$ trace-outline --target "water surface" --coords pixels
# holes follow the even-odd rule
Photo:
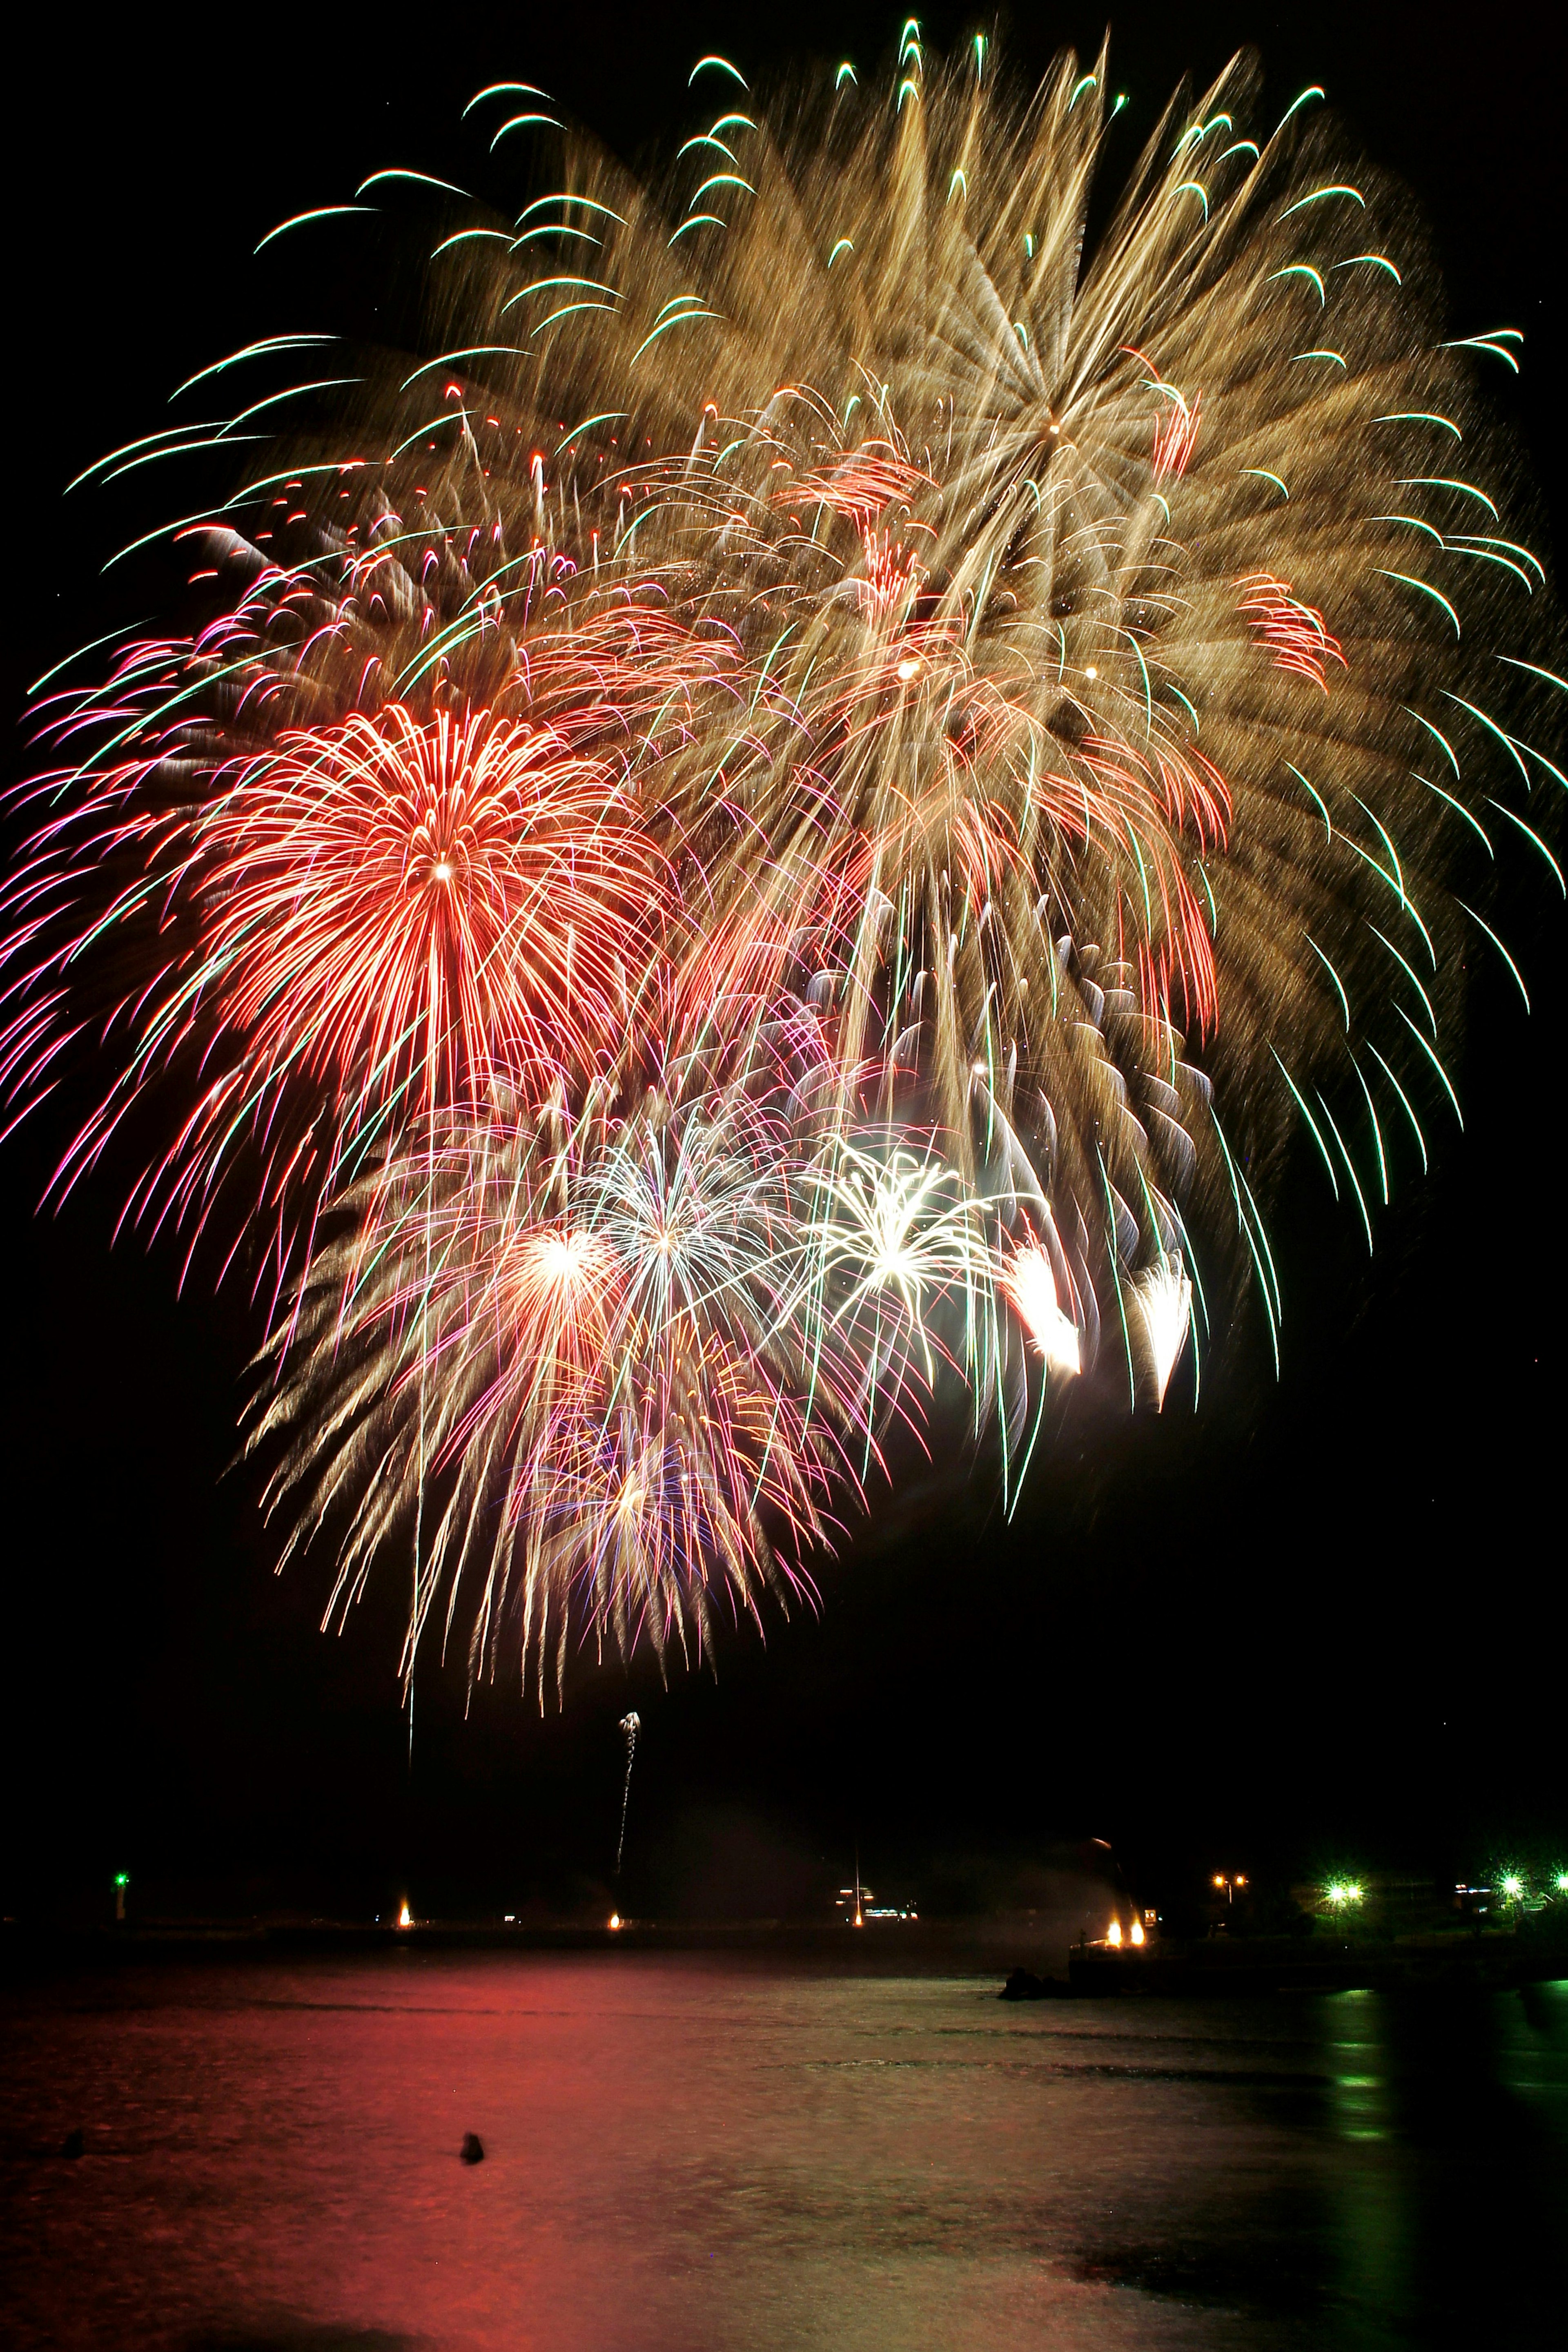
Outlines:
[[[400,1950],[371,1958],[130,1966],[7,1994],[0,2062],[0,2242],[8,2344],[374,2352],[855,2352],[1030,2347],[1362,2347],[1558,2340],[1568,2219],[1568,1984],[1433,2004],[1359,1992],[1231,2004],[1153,2000],[1000,2005],[995,1979],[858,1978],[715,1956],[434,1954]],[[484,2141],[482,2166],[457,2160],[466,2130]],[[86,2152],[74,2163],[57,2151],[79,2126]]]

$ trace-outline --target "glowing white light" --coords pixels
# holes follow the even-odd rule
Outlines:
[[[896,675],[900,682],[907,684],[916,676],[920,665],[916,658],[906,656],[896,665]]]
[[[1002,1286],[1030,1338],[1039,1348],[1050,1371],[1076,1375],[1082,1370],[1081,1337],[1076,1326],[1060,1308],[1052,1265],[1048,1251],[1040,1244],[1030,1244],[1013,1253],[1003,1270]]]
[[[1141,1921],[1134,1919],[1131,1925],[1130,1940],[1133,1947],[1143,1947],[1145,1941],[1145,1931]]]
[[[985,1302],[992,1297],[996,1265],[981,1225],[978,1202],[967,1193],[958,1174],[928,1152],[921,1158],[901,1148],[883,1158],[842,1145],[816,1180],[821,1222],[821,1276],[827,1287],[852,1285],[834,1312],[837,1324],[868,1313],[876,1321],[876,1350],[886,1363],[885,1337],[919,1352],[927,1381],[934,1377],[932,1350],[925,1321],[929,1303],[958,1292]]]
[[[1189,1323],[1192,1289],[1178,1253],[1170,1257],[1161,1256],[1157,1263],[1134,1277],[1129,1289],[1144,1327],[1152,1360],[1157,1402],[1161,1407],[1172,1371],[1183,1350]]]
[[[1123,1940],[1123,1933],[1120,1920],[1113,1918],[1108,1928],[1106,1940],[1111,1946],[1119,1948]]]
[[[406,1900],[402,1905],[399,1912],[397,1924],[400,1928],[409,1928],[413,1924],[410,1907]]]
[[[588,1261],[596,1255],[594,1236],[586,1232],[547,1234],[537,1245],[537,1255],[539,1271],[547,1280],[556,1284],[570,1282],[582,1273]]]

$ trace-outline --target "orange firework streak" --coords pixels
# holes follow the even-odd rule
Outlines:
[[[1184,476],[1196,448],[1202,404],[1202,393],[1196,394],[1190,404],[1176,387],[1168,383],[1150,358],[1134,345],[1122,346],[1123,354],[1140,360],[1150,371],[1151,387],[1165,395],[1169,404],[1155,420],[1151,454],[1151,469],[1154,480]]]
[[[1215,953],[1209,926],[1179,854],[1177,836],[1190,831],[1200,855],[1225,847],[1232,807],[1228,785],[1215,764],[1191,746],[1185,753],[1170,747],[1141,756],[1129,745],[1086,737],[1080,753],[1101,786],[1092,812],[1120,845],[1134,855],[1145,886],[1142,919],[1125,895],[1118,904],[1118,953],[1126,954],[1125,921],[1130,912],[1144,1015],[1157,1027],[1170,1024],[1174,992],[1181,995],[1185,1019],[1202,1037],[1212,1034],[1218,1017]],[[1065,803],[1057,822],[1066,822]]]
[[[1280,667],[1296,673],[1327,692],[1326,664],[1331,661],[1348,667],[1338,640],[1327,629],[1322,612],[1293,597],[1291,583],[1261,571],[1238,580],[1239,608]]]
[[[860,535],[865,565],[864,577],[854,584],[867,617],[887,617],[907,604],[919,589],[925,573],[914,554],[882,520],[895,504],[908,509],[922,492],[937,488],[934,478],[910,464],[892,442],[876,439],[845,451],[837,465],[806,475],[774,495],[774,503],[804,509],[817,505],[851,519]]]
[[[1169,413],[1156,423],[1152,453],[1152,471],[1156,481],[1170,475],[1179,478],[1185,474],[1197,445],[1202,401],[1200,393],[1189,405],[1176,394],[1175,402]]]

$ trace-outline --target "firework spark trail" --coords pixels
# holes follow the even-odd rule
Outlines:
[[[641,1721],[637,1713],[633,1709],[621,1719],[619,1727],[625,1738],[626,1758],[622,1811],[614,1874],[618,1879],[621,1873],[627,1822],[631,1780]]]
[[[504,204],[420,186],[440,349],[343,375],[315,338],[267,337],[193,379],[204,423],[120,449],[96,472],[223,463],[269,411],[245,478],[177,527],[213,616],[192,632],[121,644],[100,683],[44,682],[37,831],[4,895],[0,1081],[26,1109],[91,1035],[115,1072],[61,1163],[63,1190],[161,1087],[179,1111],[128,1206],[199,1234],[232,1194],[277,1307],[250,1441],[287,1446],[269,1493],[342,1538],[334,1612],[359,1593],[378,1549],[420,1529],[406,1673],[429,1612],[473,1588],[469,1658],[493,1672],[505,1637],[560,1684],[573,1613],[597,1639],[706,1647],[716,1610],[812,1591],[807,1565],[900,1424],[922,1431],[957,1386],[998,1433],[1010,1498],[1047,1404],[1071,1383],[1157,1409],[1251,1289],[1277,1353],[1283,1301],[1265,1216],[1292,1134],[1365,1229],[1453,1092],[1466,942],[1475,929],[1526,986],[1483,908],[1504,864],[1558,887],[1560,639],[1541,563],[1508,530],[1478,367],[1518,363],[1515,330],[1439,341],[1433,273],[1405,201],[1352,161],[1312,92],[1254,137],[1255,67],[1172,99],[1094,244],[1084,230],[1110,126],[1104,60],[1061,59],[1031,100],[1010,92],[984,39],[944,65],[908,26],[889,83],[803,82],[771,119],[720,59],[693,77],[716,105],[656,185],[493,88],[470,109]],[[228,387],[284,368],[305,377],[257,401]]]

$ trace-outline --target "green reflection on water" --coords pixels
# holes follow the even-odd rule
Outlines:
[[[1413,2286],[1415,2239],[1409,2193],[1409,2170],[1396,2151],[1385,2002],[1381,1996],[1363,1989],[1334,1997],[1328,2010],[1333,2065],[1329,2092],[1335,2242],[1341,2296],[1353,2334],[1347,2342],[1385,2342],[1389,2315],[1408,2307]]]

